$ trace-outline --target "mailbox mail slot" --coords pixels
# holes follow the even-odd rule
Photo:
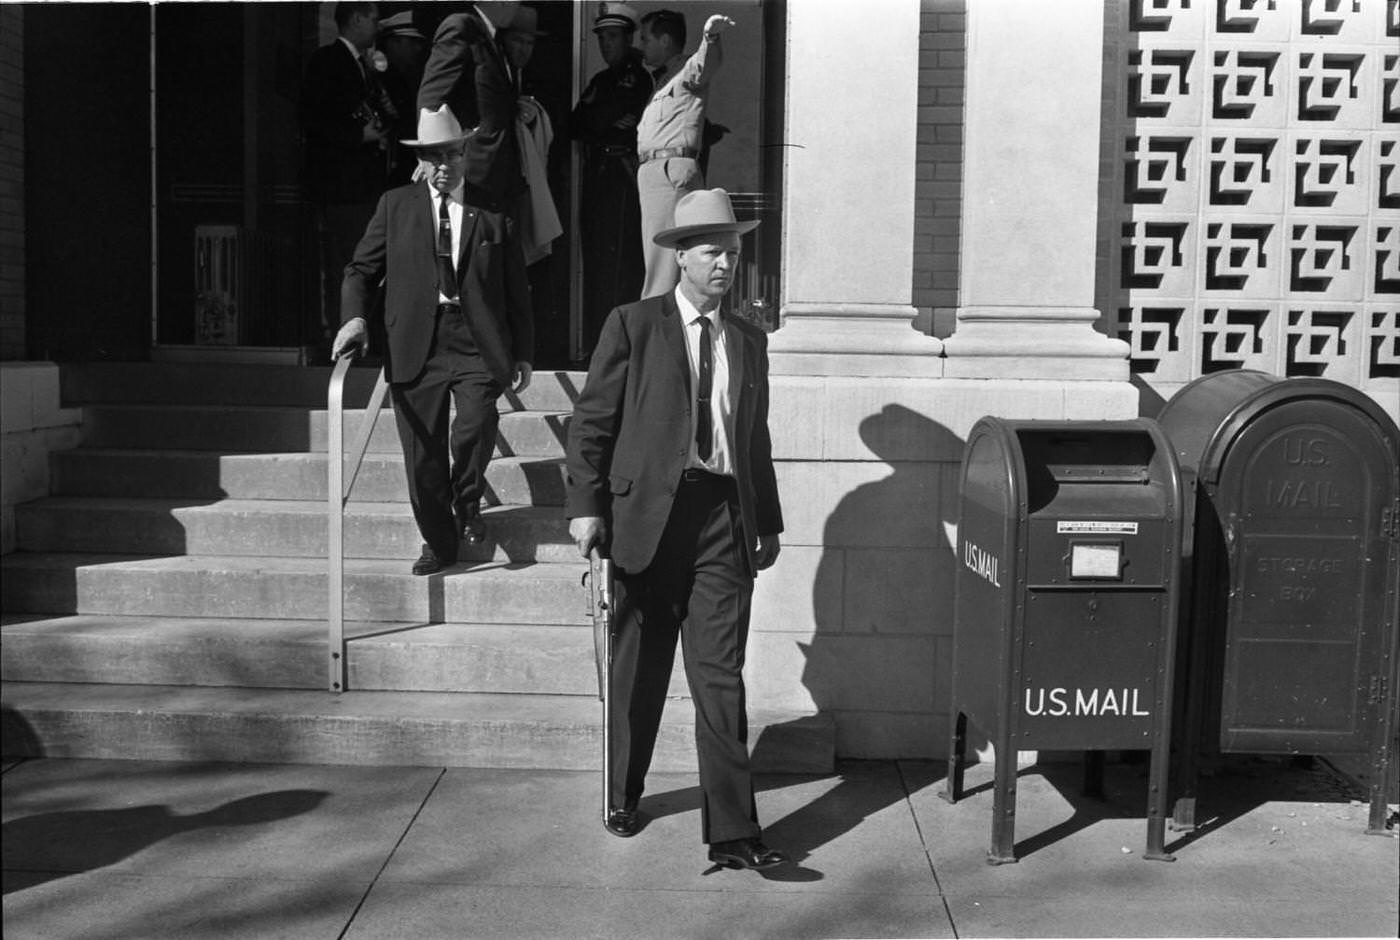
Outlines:
[[[1154,422],[1017,422],[988,417],[979,421],[970,434],[963,462],[956,585],[952,726],[945,798],[954,803],[961,795],[968,720],[989,736],[995,747],[994,815],[990,863],[1015,862],[1013,825],[1017,750],[1151,749],[1147,858],[1164,859],[1167,769],[1177,614],[1177,573],[1182,511],[1179,477],[1172,449]]]
[[[1384,830],[1385,786],[1394,722],[1397,627],[1397,528],[1400,512],[1399,433],[1394,423],[1369,397],[1349,387],[1323,379],[1284,379],[1261,372],[1237,371],[1207,376],[1185,387],[1166,405],[1157,419],[1175,446],[1194,509],[1193,533],[1183,551],[1192,575],[1184,638],[1181,792],[1173,824],[1186,829],[1194,825],[1196,762],[1205,745],[1217,744],[1221,752],[1304,754],[1370,753],[1373,767],[1369,829]]]

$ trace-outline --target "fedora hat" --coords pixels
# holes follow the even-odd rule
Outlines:
[[[676,203],[673,226],[656,234],[653,238],[654,243],[662,247],[675,248],[682,241],[690,237],[725,232],[732,232],[740,235],[751,231],[759,225],[758,220],[736,222],[728,192],[721,188],[688,192]]]
[[[446,146],[462,142],[471,136],[472,130],[464,131],[448,105],[444,102],[435,112],[425,108],[420,109],[417,125],[417,139],[399,141],[405,146],[419,148]]]
[[[604,28],[615,27],[631,31],[636,29],[639,22],[638,14],[628,4],[621,2],[599,2],[597,10],[597,14],[592,29],[596,33]]]
[[[534,8],[521,5],[515,12],[512,19],[506,29],[512,32],[526,35],[541,36],[547,36],[548,34],[538,29],[538,11]]]

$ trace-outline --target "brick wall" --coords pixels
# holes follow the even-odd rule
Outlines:
[[[0,4],[0,360],[23,359],[25,350],[25,302],[24,173],[23,42],[24,4]]]
[[[916,170],[916,193],[912,301],[919,310],[919,324],[941,338],[951,334],[959,301],[958,290],[966,40],[966,0],[922,0]]]

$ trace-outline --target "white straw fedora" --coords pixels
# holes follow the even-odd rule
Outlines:
[[[419,148],[446,146],[464,141],[471,136],[472,130],[464,131],[460,124],[448,105],[444,103],[434,112],[426,108],[420,109],[417,125],[417,139],[399,141],[405,146]]]
[[[674,213],[674,226],[658,233],[653,238],[654,243],[662,247],[675,248],[681,241],[694,236],[724,232],[733,232],[740,235],[751,231],[760,224],[757,220],[740,222],[736,221],[727,191],[721,188],[688,192],[677,202]]]

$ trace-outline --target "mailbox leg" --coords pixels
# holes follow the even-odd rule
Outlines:
[[[993,824],[992,839],[987,861],[991,866],[1017,862],[1014,839],[1015,823],[1015,807],[1017,780],[1016,751],[1007,747],[997,747],[995,758],[995,775],[993,797]]]
[[[1396,832],[1386,827],[1388,813],[1387,792],[1389,779],[1392,771],[1391,762],[1385,748],[1373,753],[1370,793],[1370,806],[1366,834],[1395,837]]]
[[[948,762],[944,789],[942,795],[945,801],[951,804],[961,799],[963,794],[967,720],[966,714],[955,709],[952,724],[948,750]]]
[[[1171,827],[1175,831],[1193,831],[1196,827],[1196,807],[1199,784],[1201,752],[1204,736],[1204,711],[1198,700],[1204,695],[1205,669],[1193,662],[1190,667],[1191,681],[1184,691],[1178,688],[1178,695],[1187,700],[1184,710],[1180,715],[1180,730],[1176,735],[1177,765],[1175,771],[1175,797]],[[1193,659],[1202,658],[1201,645],[1193,645]]]
[[[1147,841],[1143,859],[1173,862],[1177,859],[1165,849],[1165,837],[1167,806],[1169,800],[1170,762],[1169,731],[1159,729],[1151,754],[1149,770],[1149,787]]]

